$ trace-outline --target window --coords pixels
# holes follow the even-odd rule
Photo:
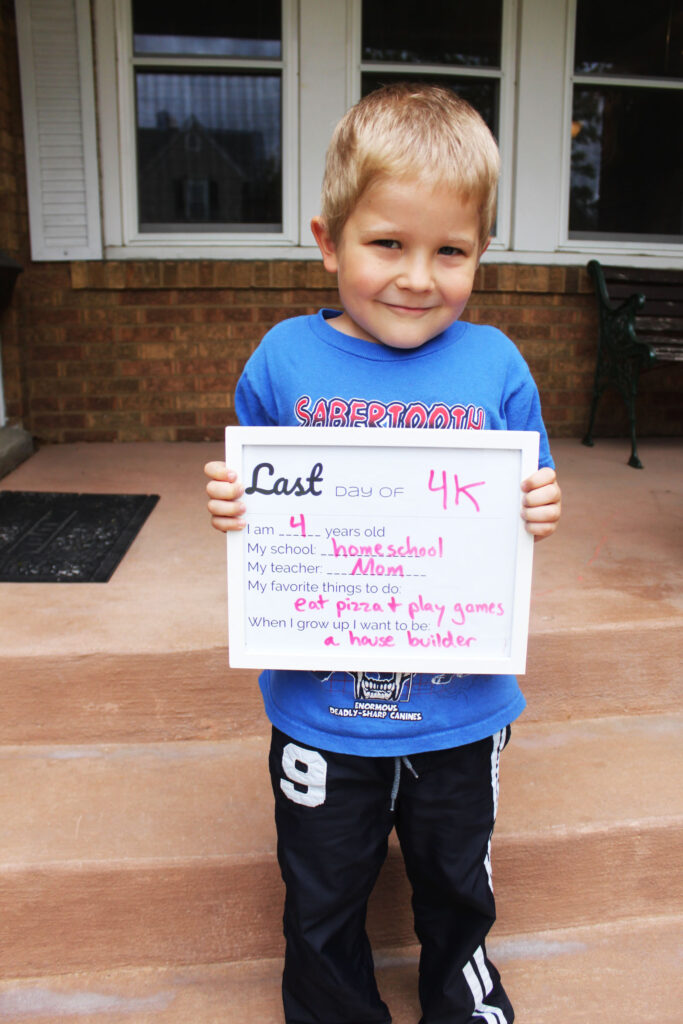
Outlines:
[[[407,79],[425,79],[452,88],[477,108],[497,136],[499,128],[499,99],[501,74],[502,0],[481,0],[477,3],[440,0],[423,5],[417,18],[413,0],[363,0],[361,40],[361,95],[365,94],[388,82]]]
[[[511,96],[505,95],[507,84],[512,78],[511,14],[515,5],[498,0],[432,0],[422,4],[417,17],[413,0],[362,0],[360,36],[360,94],[364,95],[384,84],[400,80],[427,81],[452,89],[478,110],[499,142],[503,164],[503,185],[499,202],[497,240],[500,248],[506,239],[507,199],[505,187],[511,162],[510,133],[502,130],[512,121]]]
[[[508,245],[514,96],[514,27],[517,0],[426,0],[418,20],[407,0],[260,0],[247,5],[216,4],[209,0],[159,5],[155,0],[94,0],[99,102],[98,117],[103,178],[103,218],[106,253],[114,258],[133,255],[188,256],[294,257],[315,254],[309,225],[318,208],[325,151],[335,122],[360,95],[388,78],[426,77],[457,89],[480,110],[499,140],[504,159],[503,186],[499,200],[497,248]]]
[[[334,125],[352,102],[383,81],[425,78],[455,88],[478,108],[496,135],[503,158],[496,233],[486,260],[584,264],[588,258],[668,266],[681,255],[683,213],[680,186],[682,101],[680,0],[425,0],[417,7],[409,0],[253,0],[248,4],[138,0],[92,0],[96,45],[97,113],[104,250],[106,257],[289,259],[312,258],[317,254],[309,224],[318,211],[325,152]]]
[[[156,0],[132,0],[133,69],[135,94],[138,228],[140,232],[239,231],[280,232],[282,228],[282,25],[280,0],[253,0],[248,4],[216,4],[209,0],[196,0],[191,4],[175,0],[160,5]]]
[[[217,4],[210,0],[195,0],[190,4],[176,0],[95,0],[95,21],[98,50],[100,146],[103,166],[105,243],[158,256],[180,244],[189,255],[216,252],[216,245],[296,241],[296,61],[296,0],[252,0],[247,4]]]
[[[683,131],[683,7],[675,0],[577,0],[573,67],[571,168],[568,228],[570,239],[640,239],[655,242],[680,241],[683,237]]]

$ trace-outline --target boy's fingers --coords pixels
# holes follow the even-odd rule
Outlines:
[[[246,524],[243,518],[236,518],[231,516],[227,517],[219,515],[212,515],[211,520],[211,525],[216,529],[223,533],[240,531],[244,529]]]
[[[533,536],[536,541],[549,537],[553,534],[557,527],[557,521],[551,522],[539,523],[527,522],[525,526],[526,531]]]
[[[212,516],[227,517],[238,517],[244,514],[246,509],[243,503],[238,500],[226,499],[222,497],[214,497],[210,499],[207,505],[209,511]]]
[[[527,508],[532,508],[547,505],[552,505],[559,504],[561,497],[561,492],[559,487],[555,482],[547,485],[535,488],[531,491],[524,494],[523,501],[523,505]]]
[[[227,467],[224,462],[214,461],[205,464],[204,471],[209,480],[206,486],[206,492],[209,498],[207,506],[211,519],[212,526],[221,532],[240,531],[246,526],[243,517],[246,510],[244,503],[239,500],[244,493],[244,489],[235,471]]]
[[[224,462],[216,461],[208,462],[204,467],[204,474],[214,480],[232,480],[236,479],[236,474],[233,470],[229,470]]]
[[[557,481],[555,470],[548,467],[543,467],[522,483],[523,498],[522,503],[522,517],[525,521],[525,528],[536,540],[540,540],[551,535],[556,529],[561,513],[561,491]]]
[[[554,484],[557,479],[556,471],[550,467],[543,467],[534,473],[522,483],[521,487],[523,492],[528,492],[546,485]]]
[[[557,528],[561,513],[561,505],[558,501],[553,503],[548,503],[532,507],[523,507],[522,512],[522,517],[525,522],[525,529],[537,541],[551,536]]]
[[[243,486],[238,482],[231,482],[212,479],[206,486],[206,492],[209,498],[225,501],[235,501],[241,497],[244,491]]]
[[[555,522],[560,518],[560,504],[559,503],[544,503],[537,506],[528,506],[522,509],[522,517],[528,522],[534,523]]]

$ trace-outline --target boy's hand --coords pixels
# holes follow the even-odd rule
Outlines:
[[[244,503],[239,500],[245,491],[235,471],[227,468],[224,462],[210,462],[205,465],[204,472],[211,479],[205,488],[210,499],[208,505],[212,526],[222,532],[237,531],[244,528],[245,522],[241,517],[246,510]]]
[[[538,470],[522,483],[523,499],[522,517],[526,522],[526,528],[529,533],[533,534],[536,541],[543,539],[551,535],[556,529],[561,513],[561,492],[557,481],[557,477],[554,469],[547,467]]]

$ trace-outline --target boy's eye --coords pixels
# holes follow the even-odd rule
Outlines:
[[[393,249],[399,248],[399,242],[395,240],[389,239],[375,239],[373,244],[381,247]]]
[[[444,255],[449,256],[460,255],[462,254],[462,250],[455,246],[444,246],[440,248],[439,252]]]

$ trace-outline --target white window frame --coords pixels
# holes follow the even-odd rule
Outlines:
[[[230,58],[157,57],[147,56],[141,62],[133,57],[131,0],[95,0],[99,110],[99,137],[102,156],[103,220],[106,256],[110,258],[224,258],[231,249],[238,258],[249,258],[253,250],[263,256],[263,246],[281,245],[290,248],[299,242],[297,165],[298,109],[297,27],[296,0],[282,0],[282,55],[280,60],[234,60]],[[239,68],[280,70],[282,84],[283,196],[283,222],[281,232],[140,232],[138,225],[134,73],[136,66],[148,67],[210,67],[218,71]]]
[[[491,79],[499,82],[499,121],[498,142],[501,155],[501,174],[498,195],[496,233],[491,241],[488,253],[509,251],[513,168],[515,85],[516,79],[516,40],[518,9],[518,0],[502,0],[501,47],[501,63],[499,68],[420,64],[412,66],[404,63],[366,62],[362,61],[362,0],[353,0],[352,7],[351,30],[352,63],[354,71],[353,91],[349,102],[357,102],[361,93],[361,76],[363,72],[380,72],[404,74],[409,79],[419,80],[423,75],[436,75],[457,78]]]
[[[319,255],[308,225],[318,211],[325,152],[334,126],[350,104],[359,98],[361,70],[377,67],[361,62],[361,0],[284,0],[283,35],[283,232],[277,235],[231,234],[195,234],[152,236],[137,231],[135,201],[135,150],[129,0],[93,0],[95,13],[99,137],[102,177],[103,232],[106,258],[309,259]],[[496,236],[486,254],[486,262],[584,265],[593,255],[612,264],[671,267],[683,265],[683,245],[640,241],[569,239],[568,228],[573,81],[595,76],[573,76],[573,60],[576,0],[503,0],[503,33],[501,53],[500,136],[502,168]],[[482,76],[481,69],[451,68],[453,75]],[[443,73],[449,69],[419,65],[419,69]]]
[[[653,240],[631,241],[621,238],[612,240],[603,238],[587,239],[574,239],[569,237],[569,222],[571,159],[571,127],[573,107],[573,91],[575,85],[603,85],[611,87],[663,88],[683,91],[683,81],[659,77],[620,75],[574,74],[574,59],[577,0],[568,0],[566,41],[567,49],[566,63],[567,67],[565,105],[565,150],[562,169],[563,177],[561,222],[562,228],[561,248],[567,251],[585,252],[588,246],[590,252],[598,255],[611,252],[616,245],[624,253],[639,253],[645,248],[653,254],[677,251],[683,256],[683,246],[669,241],[658,242]]]
[[[574,83],[588,81],[597,85],[602,79],[592,75],[573,75],[576,0],[521,0],[520,9],[515,186],[513,205],[512,251],[507,254],[509,260],[517,263],[584,264],[593,256],[611,264],[662,267],[683,266],[683,244],[642,240],[570,239],[568,227],[571,156],[571,126]],[[610,84],[643,84],[643,80],[604,76]],[[669,84],[671,80],[658,80],[657,84]]]

